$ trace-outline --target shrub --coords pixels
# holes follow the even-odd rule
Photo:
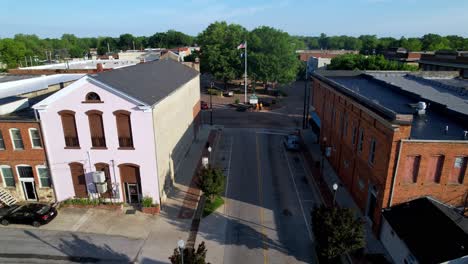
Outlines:
[[[72,199],[68,199],[62,202],[63,204],[68,205],[92,205],[96,206],[102,203],[97,199],[79,198],[74,198]]]
[[[208,167],[210,168],[202,168],[200,172],[200,182],[199,186],[208,199],[212,200],[216,196],[221,195],[224,190],[225,182],[225,177],[221,170],[214,168]]]
[[[144,196],[142,199],[142,207],[151,207],[153,206],[153,202],[152,198],[148,196]]]
[[[187,247],[183,250],[184,258],[184,264],[210,264],[205,260],[206,258],[207,250],[204,242],[201,242],[198,246],[197,251],[193,248],[187,248]],[[181,256],[179,248],[175,248],[173,252],[173,255],[169,257],[170,262],[173,264],[182,264],[181,260]]]
[[[281,90],[280,91],[279,89],[278,94],[284,97],[287,97],[288,95],[285,91]]]
[[[217,196],[211,201],[212,200],[207,200],[204,206],[203,213],[203,217],[205,217],[209,215],[215,211],[221,206],[224,204],[224,200],[221,197]]]
[[[240,99],[238,98],[237,97],[234,101],[235,104],[239,104],[240,103]]]
[[[219,90],[215,89],[207,89],[207,94],[215,95],[219,95],[221,92]]]

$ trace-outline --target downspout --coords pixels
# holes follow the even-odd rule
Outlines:
[[[159,174],[158,165],[159,167],[157,156],[157,148],[156,133],[156,129],[154,111],[155,105],[151,106],[151,118],[153,126],[153,130],[154,146],[155,155],[156,171],[157,177],[156,175],[158,186],[158,188],[159,204],[162,211],[161,192],[161,187],[159,177],[160,176]]]
[[[396,182],[396,178],[399,167],[400,158],[403,145],[403,140],[400,139],[398,147],[398,151],[396,164],[392,179],[392,183],[390,191],[388,206],[389,207],[391,207],[392,204],[394,191]]]
[[[54,194],[54,203],[57,203],[58,201],[57,195],[53,178],[52,176],[50,164],[48,155],[47,148],[45,140],[45,134],[44,134],[40,118],[39,117],[39,113],[38,115],[37,109],[34,109],[35,118],[39,125],[39,129],[41,134],[41,139],[44,147],[45,161],[47,169],[51,182],[52,189]]]

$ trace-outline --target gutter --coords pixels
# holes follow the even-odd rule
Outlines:
[[[395,168],[392,179],[392,183],[390,191],[388,206],[389,207],[391,207],[392,204],[394,191],[396,183],[396,178],[399,166],[400,158],[404,140],[400,140],[398,144],[398,149],[397,160]]]

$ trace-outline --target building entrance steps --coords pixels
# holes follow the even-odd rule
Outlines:
[[[351,195],[342,183],[338,176],[329,163],[327,159],[322,159],[322,154],[319,145],[317,142],[317,136],[312,130],[302,130],[301,134],[304,144],[306,155],[309,155],[309,165],[314,168],[311,170],[314,175],[314,180],[322,181],[318,185],[323,188],[319,188],[327,203],[330,204],[333,202],[333,184],[337,183],[339,187],[336,193],[336,204],[342,207],[355,209],[358,217],[362,217],[363,216],[361,211],[354,201]],[[382,244],[376,237],[372,231],[371,223],[367,223],[365,226],[366,232],[366,252],[370,254],[383,254],[389,256]],[[320,177],[320,171],[315,164],[319,164],[322,160],[324,161],[323,168],[323,177]]]

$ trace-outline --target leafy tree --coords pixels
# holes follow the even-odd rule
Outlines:
[[[410,51],[421,51],[422,49],[422,44],[419,38],[411,38],[405,39],[407,38],[402,37],[399,42],[399,46],[405,48]]]
[[[378,40],[376,36],[374,35],[363,35],[358,38],[362,41],[361,53],[364,54],[368,55],[369,54],[374,54],[377,48],[378,44]]]
[[[7,68],[13,68],[18,67],[19,63],[19,62],[23,60],[26,53],[26,49],[24,44],[21,42],[17,42],[12,39],[6,38],[8,39],[1,39],[0,42],[0,61],[7,65]]]
[[[189,55],[184,57],[184,61],[187,62],[195,62],[198,57],[199,59],[200,54],[199,56],[199,52],[195,51],[194,51]]]
[[[119,36],[118,45],[119,49],[122,50],[129,50],[133,49],[134,39],[135,39],[133,35],[131,34],[126,33]]]
[[[450,42],[448,39],[436,34],[427,34],[422,37],[421,42],[422,42],[423,50],[431,51],[444,50],[448,50],[452,47],[450,47]]]
[[[229,81],[241,76],[244,70],[243,64],[240,56],[242,52],[236,49],[240,43],[244,42],[247,32],[242,26],[235,24],[228,24],[225,22],[214,22],[207,27],[198,37],[199,44],[201,48],[200,61],[201,71],[211,73],[215,78],[224,82],[225,87]]]
[[[288,33],[269,27],[264,26],[254,29],[249,35],[248,47],[249,59],[248,63],[251,71],[250,76],[256,80],[260,80],[265,84],[269,82],[278,83],[287,83],[295,80],[299,69],[299,65],[292,40]]]
[[[200,172],[200,182],[199,186],[202,191],[207,198],[211,200],[216,196],[218,196],[222,194],[224,190],[225,184],[225,177],[220,169],[213,168],[210,167],[206,168],[202,168]]]
[[[348,208],[330,207],[321,206],[321,207],[316,208],[311,212],[312,222],[312,226],[317,243],[318,254],[326,260],[333,260],[344,254],[349,253],[364,247],[365,245],[365,236],[363,223],[358,219],[356,219],[352,210]]]
[[[417,67],[410,65],[393,61],[386,60],[382,55],[371,55],[367,56],[359,54],[345,54],[336,57],[331,60],[331,64],[327,66],[327,70],[385,70],[389,71],[394,70],[401,70],[410,71],[417,70]]]
[[[207,250],[204,241],[198,245],[197,251],[193,248],[185,248],[183,251],[184,256],[183,260],[184,260],[183,264],[210,264],[205,260],[206,258]],[[169,258],[172,264],[182,264],[181,252],[180,252],[179,248],[175,248],[172,255]]]

